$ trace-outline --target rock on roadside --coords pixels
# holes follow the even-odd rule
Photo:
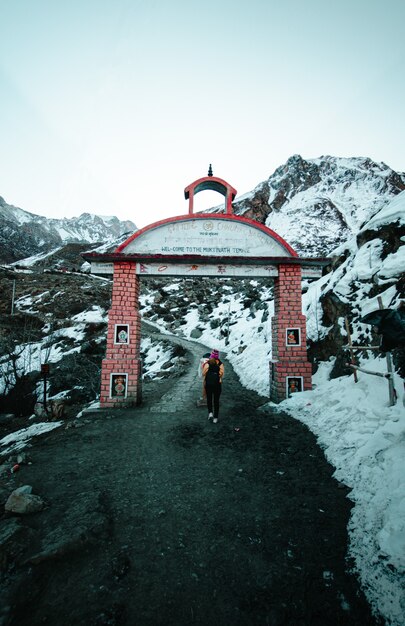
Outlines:
[[[32,489],[30,486],[26,485],[15,490],[11,493],[5,504],[5,511],[16,514],[26,514],[39,512],[45,508],[45,502],[41,497],[31,493]]]

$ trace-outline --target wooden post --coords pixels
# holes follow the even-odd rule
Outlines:
[[[389,398],[390,406],[394,406],[396,403],[396,395],[393,378],[393,370],[392,357],[390,352],[386,352],[386,356],[387,368],[389,376],[388,380],[389,390]],[[381,296],[377,298],[380,310],[384,308]]]
[[[48,413],[47,402],[47,376],[49,373],[49,364],[42,364],[41,367],[41,372],[43,375],[43,404],[45,412]]]
[[[14,309],[15,295],[16,281],[14,278],[13,283],[12,296],[11,311],[11,315],[14,315]]]
[[[348,319],[349,318],[345,317],[345,325],[348,338],[348,342],[351,358],[351,363],[352,365],[356,365],[354,359],[354,351],[352,346],[352,342],[349,325]],[[354,382],[356,383],[358,382],[357,371],[356,369],[353,369]]]
[[[369,374],[385,378],[390,378],[390,374],[386,373],[376,372],[365,369],[364,368],[347,363],[346,366],[358,371],[360,371]]]

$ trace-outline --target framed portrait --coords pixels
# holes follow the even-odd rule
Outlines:
[[[303,391],[303,377],[301,376],[287,376],[286,379],[286,396],[287,398],[291,397],[294,393]]]
[[[301,344],[301,333],[300,328],[287,328],[286,331],[286,346],[300,346]]]
[[[127,398],[127,392],[128,374],[124,373],[111,373],[110,378],[110,397],[113,398],[120,398],[118,397]]]
[[[129,342],[129,325],[127,324],[116,324],[115,327],[114,343],[117,344],[128,344]]]

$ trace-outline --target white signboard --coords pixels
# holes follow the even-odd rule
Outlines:
[[[124,254],[133,254],[186,255],[193,255],[229,257],[234,256],[245,257],[264,256],[291,257],[291,253],[275,238],[265,232],[258,227],[231,219],[222,218],[208,219],[183,218],[185,219],[166,224],[162,224],[144,232],[134,239],[125,247],[119,251]]]
[[[96,274],[106,274],[113,275],[114,271],[114,264],[111,262],[97,262],[91,261],[91,273]]]
[[[311,279],[317,279],[322,277],[322,267],[312,266],[302,266],[302,278]]]
[[[226,263],[210,264],[191,264],[161,263],[136,263],[136,273],[142,276],[185,276],[189,277],[200,276],[235,277],[278,277],[278,268],[274,265],[238,265]]]
[[[276,265],[252,265],[230,264],[224,260],[224,263],[213,264],[169,263],[136,263],[136,273],[142,276],[154,276],[158,275],[175,276],[201,276],[234,277],[278,277],[278,269]],[[91,261],[91,273],[107,275],[113,275],[114,269],[113,263],[109,262],[95,262]],[[302,267],[302,278],[315,279],[322,277],[322,272],[321,268],[315,267]]]

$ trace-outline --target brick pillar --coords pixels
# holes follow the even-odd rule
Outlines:
[[[132,406],[141,402],[141,381],[142,367],[140,357],[140,329],[141,323],[139,311],[139,291],[140,285],[139,278],[135,272],[135,262],[114,262],[114,273],[112,295],[112,304],[109,312],[106,356],[102,363],[100,403],[102,408]]]
[[[308,390],[312,388],[312,368],[307,359],[306,340],[306,319],[302,312],[301,267],[297,265],[279,264],[279,277],[275,280],[274,289],[274,301],[275,313],[272,319],[272,360],[270,364],[270,396],[273,401],[280,402],[296,390]]]

